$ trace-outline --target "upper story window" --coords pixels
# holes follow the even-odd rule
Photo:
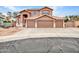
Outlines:
[[[32,16],[34,16],[38,14],[38,11],[33,11],[31,15]]]
[[[49,15],[49,12],[47,11],[42,11],[42,14]]]

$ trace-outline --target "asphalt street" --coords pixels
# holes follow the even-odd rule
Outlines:
[[[31,38],[19,40],[16,40],[4,42],[0,42],[0,53],[78,53],[79,51],[79,38],[74,38],[70,37],[72,38],[62,37],[47,37],[43,38]]]

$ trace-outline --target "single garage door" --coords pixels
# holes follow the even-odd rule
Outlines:
[[[61,20],[57,20],[55,23],[56,28],[63,28],[63,21]]]
[[[65,27],[74,27],[74,22],[72,21],[68,22],[66,22]]]
[[[37,22],[37,27],[40,28],[53,28],[53,21],[44,20],[40,20],[38,21]]]
[[[27,28],[35,28],[35,21],[33,20],[28,20],[27,23]]]

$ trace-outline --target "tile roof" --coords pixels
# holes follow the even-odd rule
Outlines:
[[[53,18],[62,20],[63,18],[64,20],[64,17],[52,16]]]
[[[44,8],[32,9],[26,9],[25,11],[25,9],[21,11],[20,12],[20,13],[24,11],[28,12],[31,11],[38,11],[42,9],[47,8],[53,10],[52,8],[46,7],[42,7]]]
[[[5,16],[4,15],[0,15],[0,18],[5,18]]]
[[[53,10],[52,8],[46,6],[42,8],[40,8],[40,10],[46,8]]]
[[[41,15],[43,14],[34,16],[26,18],[29,19],[36,19],[43,16],[47,16],[53,18],[57,20],[58,19],[63,20],[64,18],[65,17],[60,17],[48,15],[43,15],[45,14]]]

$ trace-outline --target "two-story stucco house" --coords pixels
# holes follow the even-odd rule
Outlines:
[[[63,28],[64,26],[64,18],[55,16],[53,16],[53,9],[52,9],[48,7],[44,7],[40,9],[29,9],[20,11],[20,15],[17,16],[17,21],[18,25],[29,28]]]

